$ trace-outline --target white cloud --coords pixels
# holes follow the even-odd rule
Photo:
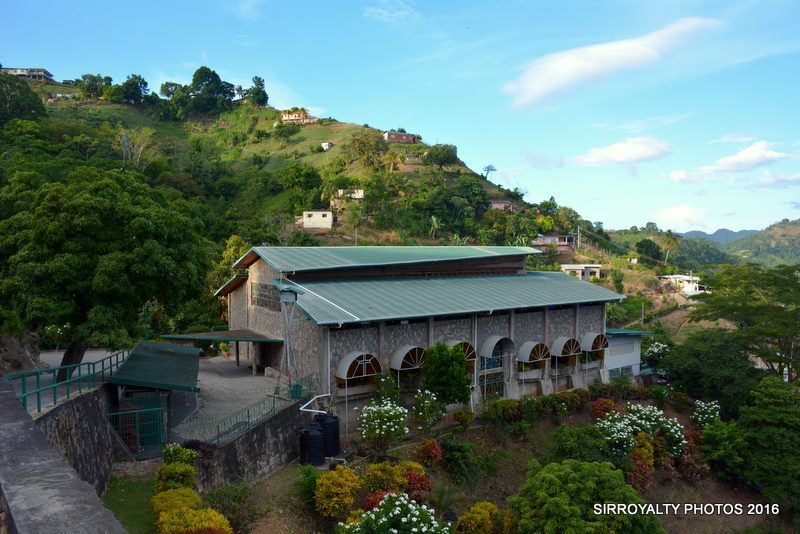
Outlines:
[[[670,145],[652,137],[635,137],[608,146],[591,149],[586,153],[571,159],[574,163],[583,166],[596,166],[612,164],[632,165],[637,163],[659,159],[668,155],[671,151]]]
[[[682,170],[675,170],[668,173],[667,177],[675,183],[697,183],[710,180],[712,178],[706,174]]]
[[[591,123],[586,125],[592,128],[595,128],[616,131],[625,131],[631,133],[640,133],[647,130],[670,125],[686,120],[695,114],[693,111],[675,115],[662,115],[643,118],[620,123]]]
[[[705,166],[700,169],[702,173],[735,173],[747,171],[787,158],[786,154],[772,150],[766,141],[757,141],[733,155],[722,158],[710,165]]]
[[[405,22],[409,20],[420,18],[420,13],[409,4],[403,0],[378,0],[378,5],[368,6],[364,7],[362,12],[363,16],[380,22],[392,24],[397,24]]]
[[[264,1],[265,0],[240,0],[234,7],[234,12],[237,17],[248,20],[254,20],[260,18],[260,8]]]
[[[705,228],[704,220],[706,213],[705,209],[692,206],[688,204],[680,204],[680,205],[661,208],[657,213],[659,225],[663,227],[672,228],[678,231],[685,231],[689,229]]]
[[[708,144],[727,143],[736,143],[751,142],[756,141],[757,138],[746,134],[727,134],[717,139],[711,140],[707,142]]]
[[[519,108],[535,105],[551,97],[574,89],[580,86],[603,78],[611,74],[656,63],[668,52],[681,44],[693,35],[720,26],[720,22],[714,19],[694,17],[679,20],[653,32],[640,37],[592,45],[555,53],[543,57],[529,64],[518,79],[507,84],[503,91],[514,96],[513,106]]]
[[[779,176],[769,171],[766,171],[759,180],[757,185],[776,188],[786,187],[800,185],[800,172],[785,176]]]

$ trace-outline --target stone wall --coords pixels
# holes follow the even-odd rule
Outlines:
[[[81,480],[75,470],[65,463],[61,455],[48,441],[47,437],[38,424],[34,423],[15,396],[12,384],[0,380],[0,469],[0,522],[0,532],[21,533],[45,533],[52,534],[85,532],[115,534],[122,534],[126,532],[113,515],[104,505],[93,487]]]
[[[299,407],[309,399],[304,399],[288,406],[246,433],[232,441],[215,449],[212,459],[200,461],[197,471],[197,479],[198,489],[203,492],[225,483],[237,481],[244,478],[261,479],[299,457],[299,429],[311,420],[311,415],[299,411]]]
[[[39,342],[38,337],[34,334],[26,333],[20,336],[0,336],[0,377],[9,372],[22,371],[30,370],[45,367],[39,359]]]
[[[604,333],[603,316],[603,305],[593,305],[591,306],[582,306],[579,308],[578,325],[579,330],[577,339],[580,340],[587,333],[593,332],[600,333]]]
[[[522,313],[516,313],[514,319],[515,323],[514,334],[516,344],[520,346],[528,341],[534,341],[543,342],[545,338],[544,327],[544,312],[524,312]]]
[[[36,419],[35,423],[45,434],[49,442],[59,451],[66,462],[75,469],[81,479],[89,483],[95,490],[98,496],[102,496],[107,486],[114,460],[114,440],[105,416],[110,410],[110,402],[107,388],[114,387],[108,384],[76,397],[54,408]]]
[[[425,348],[428,344],[428,325],[427,321],[419,321],[406,324],[401,324],[397,323],[384,325],[381,343],[381,355],[386,358],[386,369],[388,369],[389,360],[396,349],[404,345],[408,345],[417,346]],[[382,366],[385,361],[381,360]]]
[[[478,316],[477,321],[477,328],[478,334],[477,338],[478,346],[482,344],[485,339],[491,336],[498,335],[502,337],[509,337],[509,314],[505,312],[490,315]]]
[[[468,317],[463,318],[436,320],[434,323],[434,342],[448,342],[452,340],[461,341],[468,341],[471,345],[473,341],[472,324],[472,320]]]
[[[574,332],[575,318],[575,308],[563,308],[559,309],[548,310],[548,314],[547,337],[545,341],[548,345],[558,338],[563,336],[572,338],[576,337]]]

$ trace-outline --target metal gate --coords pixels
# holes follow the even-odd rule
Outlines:
[[[503,360],[504,355],[500,354],[494,354],[490,357],[480,357],[480,366],[478,380],[478,386],[483,398],[494,396],[504,397],[504,388],[505,382]]]
[[[160,455],[165,442],[166,411],[165,406],[166,398],[161,396],[158,392],[136,392],[120,400],[119,411],[107,413],[109,422],[123,442],[134,455],[138,459],[152,458]]]

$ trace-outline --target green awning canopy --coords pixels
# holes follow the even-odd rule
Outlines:
[[[199,368],[199,356],[202,349],[166,343],[140,342],[131,351],[127,359],[114,374],[111,379],[112,383],[123,385],[145,387],[158,389],[195,392],[199,391],[197,380]]]
[[[241,341],[242,342],[275,342],[282,343],[283,339],[270,338],[247,329],[239,329],[235,330],[228,330],[205,332],[182,334],[168,334],[160,335],[161,339],[175,340],[229,342]]]

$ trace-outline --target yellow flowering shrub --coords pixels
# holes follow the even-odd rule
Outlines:
[[[156,517],[159,517],[160,513],[175,510],[181,508],[198,509],[202,507],[202,498],[197,492],[190,488],[185,487],[176,489],[164,491],[156,494],[150,499],[150,506]]]
[[[315,495],[315,510],[326,518],[342,518],[354,507],[356,495],[364,483],[352,470],[338,464],[335,470],[326,472],[317,480]]]
[[[160,513],[158,521],[158,534],[233,534],[233,530],[228,521],[223,515],[209,508],[194,510],[187,507]]]

